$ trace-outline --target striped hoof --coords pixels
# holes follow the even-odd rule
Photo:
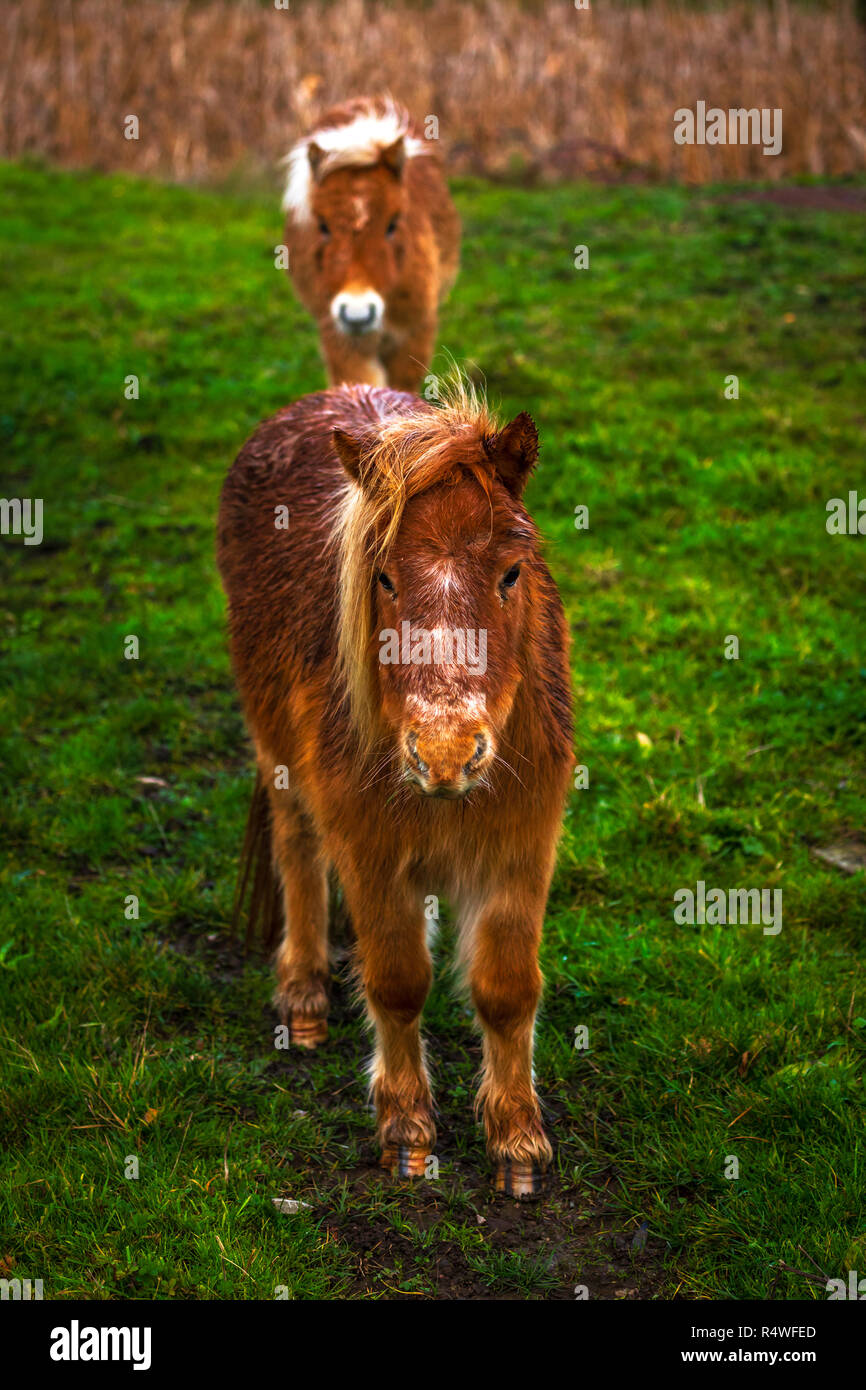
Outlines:
[[[505,1158],[497,1163],[495,1182],[495,1188],[497,1192],[521,1201],[529,1201],[536,1200],[542,1196],[546,1183],[546,1175],[544,1170],[536,1164],[518,1162]]]
[[[390,1172],[393,1177],[403,1178],[424,1177],[426,1170],[426,1162],[429,1156],[429,1150],[400,1145],[389,1145],[383,1150],[380,1160],[380,1166]]]
[[[328,1035],[328,1023],[326,1017],[313,1017],[294,1014],[289,1021],[289,1041],[293,1044],[310,1049],[314,1049],[326,1040]]]

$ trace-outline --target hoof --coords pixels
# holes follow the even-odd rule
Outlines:
[[[401,1145],[390,1145],[384,1148],[380,1160],[380,1166],[390,1172],[393,1177],[401,1178],[424,1177],[426,1169],[426,1162],[429,1156],[429,1150]]]
[[[325,1017],[313,1017],[296,1014],[289,1019],[289,1040],[291,1044],[310,1049],[316,1048],[328,1038],[328,1023]]]
[[[497,1163],[495,1182],[495,1191],[520,1201],[531,1201],[539,1199],[543,1194],[546,1183],[546,1172],[537,1164],[518,1162],[505,1158]]]

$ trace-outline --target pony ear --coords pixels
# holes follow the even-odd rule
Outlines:
[[[362,445],[360,440],[336,427],[332,432],[334,448],[347,474],[356,482],[361,483],[361,467]]]
[[[537,428],[528,412],[521,412],[501,431],[484,439],[484,447],[504,485],[516,498],[520,498],[538,457],[539,444]]]
[[[399,178],[405,162],[406,154],[404,137],[400,136],[394,143],[382,151],[380,158],[388,169]]]
[[[307,146],[307,153],[311,171],[314,181],[318,178],[318,171],[325,153],[315,141],[310,141]]]

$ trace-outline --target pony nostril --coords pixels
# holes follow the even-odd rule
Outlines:
[[[487,739],[483,734],[479,733],[475,737],[475,751],[472,757],[464,766],[463,770],[466,775],[472,772],[484,756],[487,750]]]
[[[418,771],[424,774],[429,773],[429,766],[421,757],[417,750],[417,736],[415,731],[410,731],[406,741],[410,759]]]

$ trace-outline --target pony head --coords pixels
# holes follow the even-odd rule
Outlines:
[[[404,779],[427,796],[459,797],[489,780],[524,672],[527,631],[532,622],[539,542],[536,530],[520,499],[537,457],[538,435],[531,418],[523,412],[504,428],[498,427],[481,400],[463,390],[443,408],[424,407],[385,422],[382,429],[360,438],[335,429],[334,445],[350,481],[340,530],[341,570],[340,661],[356,728],[369,751],[379,738],[397,755]]]
[[[424,142],[411,136],[408,112],[386,97],[349,104],[345,123],[327,126],[298,142],[287,157],[289,171],[283,206],[298,232],[310,241],[314,295],[320,316],[329,315],[337,332],[356,339],[381,331],[388,295],[398,279],[405,258],[407,205],[404,172],[406,160],[429,152]]]

